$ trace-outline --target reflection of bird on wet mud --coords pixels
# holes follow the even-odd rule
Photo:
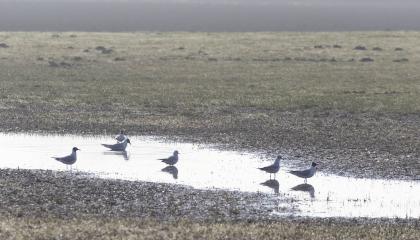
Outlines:
[[[300,191],[307,192],[309,193],[311,198],[314,198],[315,196],[315,191],[314,187],[310,184],[304,183],[305,184],[300,184],[292,188],[291,189],[295,191]]]
[[[126,151],[122,151],[121,154],[125,160],[129,160],[128,152]]]
[[[279,171],[280,167],[280,160],[283,158],[279,155],[276,159],[274,163],[271,165],[265,167],[257,168],[268,173],[270,173],[270,180],[271,178],[271,174],[274,174],[274,179],[275,177],[277,172]]]
[[[124,160],[129,160],[129,155],[127,151],[107,151],[102,153],[105,155],[119,155],[123,156]]]
[[[166,172],[172,175],[174,179],[178,179],[178,171],[177,167],[173,166],[168,166],[160,170],[163,172]]]
[[[279,194],[279,182],[277,180],[273,179],[270,179],[262,183],[261,184],[261,185],[266,186],[272,189],[273,189],[273,190],[275,194]]]

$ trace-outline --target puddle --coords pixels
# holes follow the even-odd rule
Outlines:
[[[272,163],[262,159],[256,154],[231,151],[220,151],[207,146],[184,143],[165,142],[152,137],[130,137],[132,145],[128,147],[126,153],[107,151],[100,143],[113,143],[113,139],[109,137],[85,137],[69,135],[65,136],[60,136],[13,134],[0,134],[0,141],[2,156],[0,163],[0,168],[46,169],[55,170],[66,170],[66,166],[52,159],[51,156],[61,156],[69,154],[73,146],[79,147],[78,160],[73,166],[74,170],[92,173],[99,177],[106,178],[172,183],[186,185],[201,189],[225,189],[249,192],[260,192],[267,193],[278,199],[291,199],[285,203],[283,200],[277,207],[281,208],[283,204],[291,205],[295,210],[291,215],[318,217],[385,217],[416,218],[420,217],[420,183],[412,181],[360,179],[343,177],[318,173],[305,184],[303,180],[287,173],[287,163],[294,159],[283,159],[282,167],[275,180],[269,180],[269,175],[255,168]],[[156,159],[170,156],[174,150],[178,150],[180,159],[176,166],[170,167]]]

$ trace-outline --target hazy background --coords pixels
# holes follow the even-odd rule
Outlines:
[[[364,30],[420,30],[420,1],[413,0],[276,0],[150,0],[0,0],[0,31],[341,31]]]

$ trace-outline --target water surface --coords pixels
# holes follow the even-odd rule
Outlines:
[[[233,151],[222,151],[210,146],[164,141],[157,138],[145,136],[130,137],[132,144],[125,153],[109,151],[99,144],[115,142],[111,136],[88,137],[70,135],[62,136],[15,134],[0,134],[0,141],[2,156],[0,163],[0,168],[46,169],[63,171],[70,170],[67,166],[50,158],[54,156],[63,156],[69,154],[74,145],[82,150],[78,153],[78,160],[73,166],[73,171],[81,171],[91,173],[98,177],[105,178],[181,184],[200,189],[223,189],[247,192],[257,192],[269,194],[275,198],[279,199],[279,206],[273,206],[273,214],[281,214],[275,209],[280,209],[284,206],[293,207],[294,211],[285,215],[294,215],[316,217],[385,217],[416,218],[420,217],[420,184],[415,181],[381,180],[349,178],[322,173],[322,164],[319,172],[305,184],[303,180],[287,173],[292,162],[298,160],[286,156],[282,164],[282,169],[277,175],[275,180],[270,180],[269,175],[256,168],[270,164],[275,159],[264,159],[256,153],[244,153]],[[170,167],[156,159],[170,156],[174,150],[178,150],[181,158],[175,167]]]

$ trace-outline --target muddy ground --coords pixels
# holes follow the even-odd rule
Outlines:
[[[36,33],[16,33],[0,32],[0,43],[6,44],[0,50],[0,132],[26,132],[94,134],[114,134],[124,128],[130,135],[154,135],[187,141],[217,144],[223,148],[258,151],[269,156],[284,153],[293,156],[291,166],[302,167],[314,160],[320,162],[320,171],[362,177],[406,179],[420,179],[420,133],[418,127],[420,118],[418,65],[420,61],[418,44],[420,36],[417,32],[313,33]],[[130,238],[182,239],[202,237],[212,239],[247,238],[346,239],[417,239],[419,235],[418,220],[320,219],[270,219],[270,205],[262,205],[271,196],[219,191],[204,191],[164,184],[103,180],[80,177],[74,178],[62,173],[35,171],[1,170],[2,191],[0,211],[2,218],[0,233],[5,238],[27,238],[76,239],[126,236]]]
[[[196,190],[188,187],[166,184],[99,179],[82,173],[33,170],[12,170],[2,169],[0,173],[0,185],[2,192],[0,199],[0,238],[5,239],[116,239],[120,238],[131,239],[193,239],[197,238],[214,239],[277,239],[281,238],[294,239],[378,239],[386,238],[415,239],[420,236],[418,219],[351,219],[339,218],[321,219],[286,217],[270,214],[274,211],[280,212],[291,210],[276,207],[280,200],[274,195],[241,193],[241,192],[213,190]]]

